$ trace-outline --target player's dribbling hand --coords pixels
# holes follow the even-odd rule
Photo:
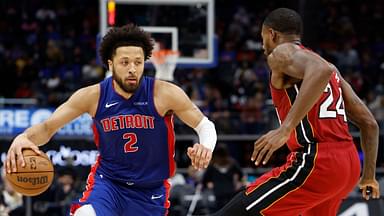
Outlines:
[[[280,126],[280,128],[273,130],[270,131],[262,136],[255,142],[254,146],[254,150],[252,154],[251,161],[254,161],[256,166],[257,166],[262,163],[264,165],[268,162],[273,153],[274,152],[278,149],[285,144],[289,137],[290,132],[287,130],[283,130]]]
[[[22,152],[23,149],[31,149],[37,153],[37,154],[41,155],[41,153],[37,145],[36,145],[23,135],[20,135],[15,138],[10,147],[8,151],[6,160],[5,164],[5,168],[7,172],[7,173],[16,172],[17,170],[17,163],[23,167],[25,167],[25,161]]]
[[[196,143],[193,147],[188,147],[187,152],[187,154],[191,160],[192,166],[196,169],[200,169],[207,168],[210,161],[212,157],[212,151],[209,149],[200,144]]]
[[[371,179],[369,180],[362,178],[359,183],[359,187],[362,193],[362,195],[365,200],[369,200],[371,196],[371,198],[376,199],[380,198],[380,195],[379,184],[376,179]]]

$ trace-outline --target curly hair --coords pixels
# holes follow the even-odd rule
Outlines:
[[[153,50],[154,42],[149,33],[146,32],[141,28],[134,24],[128,24],[121,27],[115,27],[111,28],[103,38],[99,50],[99,54],[103,64],[106,66],[108,65],[108,60],[112,58],[115,53],[117,48],[123,46],[137,46],[142,48],[144,52],[144,59],[146,60],[150,58]]]

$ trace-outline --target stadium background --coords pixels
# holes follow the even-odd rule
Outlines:
[[[381,128],[377,175],[384,190],[384,166],[383,143],[384,109],[384,40],[384,2],[377,0],[362,1],[352,0],[286,1],[280,0],[256,1],[236,0],[238,1],[216,0],[214,9],[215,13],[215,33],[217,40],[217,65],[212,68],[177,68],[175,72],[175,83],[182,87],[207,116],[215,122],[218,134],[218,142],[227,146],[231,156],[241,167],[247,182],[251,181],[270,167],[281,164],[285,157],[287,150],[283,148],[277,152],[270,163],[264,167],[254,167],[250,161],[253,143],[259,135],[278,125],[271,102],[268,87],[268,70],[261,48],[260,28],[263,18],[271,10],[278,7],[287,7],[295,9],[304,17],[304,32],[303,43],[337,65],[344,77],[373,112]],[[100,81],[105,77],[105,71],[99,63],[96,54],[99,32],[99,2],[88,0],[22,0],[18,1],[2,0],[0,4],[0,68],[0,145],[1,161],[4,161],[6,152],[14,135],[33,123],[42,119],[80,87]],[[88,118],[83,117],[63,130],[41,149],[48,152],[55,164],[58,177],[72,172],[77,177],[70,192],[62,193],[61,184],[55,184],[47,193],[32,199],[24,199],[23,206],[29,210],[18,215],[64,215],[70,200],[80,195],[90,167],[97,153],[93,141]],[[179,174],[186,179],[190,178],[189,161],[185,154],[186,148],[197,140],[194,132],[176,120],[175,124],[176,136],[176,158]],[[367,202],[362,201],[356,189],[345,202],[343,207],[344,215],[354,215],[346,213],[351,206],[359,210],[350,210],[358,213],[367,204],[371,215],[384,215],[382,200]],[[177,194],[181,200],[174,200],[170,215],[185,215],[190,205],[195,189],[190,187]],[[211,190],[203,190],[201,199],[197,204],[195,213],[207,212],[214,203]],[[358,145],[359,142],[358,129],[351,125],[350,129]],[[154,69],[148,69],[147,74],[154,74]],[[188,19],[179,18],[188,26]],[[196,187],[197,183],[188,184]]]

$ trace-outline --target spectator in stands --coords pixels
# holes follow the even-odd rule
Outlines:
[[[5,176],[5,171],[3,167],[1,167],[1,178],[3,183],[1,192],[0,197],[0,215],[3,216],[20,216],[25,215],[24,211],[23,202],[23,196],[19,193],[15,191],[9,183]]]
[[[264,94],[260,92],[256,92],[255,95],[249,98],[248,99],[242,107],[240,116],[243,123],[242,132],[246,134],[256,134],[260,133],[265,129],[263,108],[265,103]]]
[[[379,124],[383,130],[384,122],[384,97],[382,93],[374,96],[374,100],[369,103],[368,106],[374,115]]]
[[[230,155],[226,145],[224,144],[218,144],[215,150],[213,155],[212,162],[208,167],[203,176],[202,182],[206,189],[213,190],[216,200],[216,206],[211,210],[215,211],[219,209],[225,205],[238,190],[242,189],[245,185],[246,180],[240,167],[234,159]]]
[[[223,99],[222,93],[220,91],[217,87],[213,86],[208,86],[206,89],[206,94],[207,98],[206,102],[208,107],[208,110],[209,114],[219,129],[220,128],[219,132],[227,132],[231,130],[230,128],[228,119],[230,114],[229,111],[229,107],[227,101],[228,100]]]
[[[74,169],[70,167],[64,167],[57,170],[57,176],[58,176],[53,184],[49,189],[49,190],[40,196],[39,199],[34,202],[33,207],[35,214],[41,215],[58,216],[64,216],[69,215],[70,206],[73,200],[80,194],[76,185],[76,173]]]

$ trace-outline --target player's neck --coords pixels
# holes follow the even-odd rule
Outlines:
[[[295,35],[285,35],[279,38],[279,44],[286,43],[301,43],[301,40],[299,36]]]

